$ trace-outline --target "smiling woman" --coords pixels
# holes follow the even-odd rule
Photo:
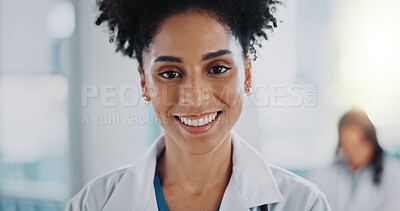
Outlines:
[[[251,60],[249,54],[254,53],[258,37],[267,38],[265,31],[277,24],[271,12],[279,2],[271,0],[247,1],[152,1],[104,0],[98,2],[101,13],[96,24],[108,23],[111,35],[110,41],[116,41],[117,50],[138,60],[143,99],[152,102],[157,118],[165,132],[148,151],[147,153],[131,166],[113,171],[90,182],[68,203],[67,210],[241,210],[330,210],[324,195],[311,183],[280,168],[267,164],[259,154],[232,130],[241,113],[243,105],[243,96],[251,92]]]
[[[185,152],[192,154],[207,154],[213,152],[224,142],[230,138],[229,132],[238,119],[242,109],[243,87],[245,83],[249,86],[251,81],[250,64],[244,66],[244,62],[250,63],[249,59],[244,61],[241,48],[234,36],[230,36],[225,26],[205,12],[199,11],[191,11],[181,14],[174,15],[165,19],[160,27],[149,49],[143,52],[143,63],[139,70],[141,74],[141,85],[144,91],[144,95],[150,95],[154,109],[162,127],[166,130],[165,138],[172,141],[167,143],[167,147],[171,144],[178,146]],[[210,119],[217,118],[205,125],[204,123],[206,115],[213,115]],[[145,90],[158,90],[157,95],[148,93]],[[179,119],[186,119],[186,124]]]

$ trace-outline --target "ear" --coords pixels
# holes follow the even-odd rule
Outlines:
[[[143,88],[144,89],[146,85],[145,82],[145,78],[143,69],[142,69],[139,65],[138,70],[140,77],[140,82],[142,90],[143,92]]]
[[[142,98],[146,100],[150,101],[150,97],[148,96],[146,84],[144,71],[139,65],[138,70],[140,77],[140,82],[142,90]]]
[[[244,94],[250,94],[252,85],[252,80],[251,75],[252,67],[251,58],[248,56],[246,56],[245,61],[245,65],[244,63],[245,69],[245,73],[244,90]]]

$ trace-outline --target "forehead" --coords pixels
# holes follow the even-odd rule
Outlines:
[[[360,126],[359,126],[355,124],[349,124],[342,127],[339,132],[341,137],[345,140],[356,140],[361,139],[364,137],[364,133]]]
[[[205,12],[186,12],[188,13],[178,14],[168,17],[160,26],[157,33],[154,38],[152,44],[150,45],[149,52],[151,56],[169,55],[182,57],[184,59],[187,57],[195,57],[199,58],[206,53],[207,53],[224,49],[229,49],[235,54],[240,54],[241,50],[239,43],[236,40],[234,36],[231,36],[229,29],[223,24]]]

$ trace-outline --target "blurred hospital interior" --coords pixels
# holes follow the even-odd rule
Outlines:
[[[144,104],[141,99],[141,92],[136,61],[115,52],[115,45],[109,43],[109,36],[105,26],[97,27],[94,22],[97,16],[95,0],[0,0],[0,210],[8,211],[21,210],[44,211],[63,210],[69,198],[74,195],[90,180],[119,167],[130,164],[140,157],[163,131],[157,121],[152,107]],[[258,57],[253,63],[253,93],[246,97],[242,115],[233,129],[259,151],[269,163],[281,166],[305,178],[310,171],[328,166],[337,160],[338,124],[340,117],[346,112],[354,108],[364,110],[375,127],[379,143],[387,156],[400,161],[400,12],[400,1],[394,0],[373,1],[369,0],[287,0],[285,6],[277,8],[278,26],[271,34],[261,49],[257,49]]]

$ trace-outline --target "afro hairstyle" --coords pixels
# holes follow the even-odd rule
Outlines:
[[[97,5],[100,12],[95,22],[97,26],[106,23],[108,27],[110,43],[115,42],[117,47],[115,51],[120,51],[124,55],[137,59],[141,68],[142,66],[142,55],[144,50],[149,47],[155,35],[160,24],[168,17],[175,14],[187,12],[192,10],[199,11],[205,11],[215,18],[221,23],[228,27],[230,33],[236,37],[240,44],[243,50],[243,56],[247,56],[250,51],[255,61],[256,57],[256,51],[255,47],[261,47],[260,39],[267,39],[267,31],[277,27],[277,21],[273,14],[277,6],[283,3],[278,0],[97,0]]]

